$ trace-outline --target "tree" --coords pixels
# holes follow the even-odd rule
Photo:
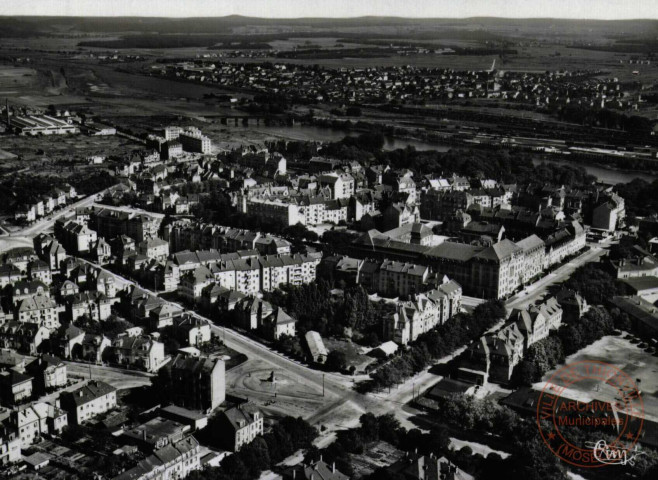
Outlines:
[[[325,364],[329,369],[334,370],[341,372],[347,369],[347,358],[345,353],[341,351],[337,350],[331,350],[327,356]]]

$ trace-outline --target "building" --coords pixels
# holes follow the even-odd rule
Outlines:
[[[421,294],[413,294],[409,300],[400,302],[396,306],[396,312],[383,321],[384,333],[384,339],[393,341],[402,345],[415,341],[419,336],[444,323],[461,309],[462,288],[458,283],[451,280],[445,282],[436,289]]]
[[[423,291],[429,276],[429,268],[425,266],[391,260],[383,260],[375,274],[376,282],[371,282],[376,284],[376,291],[384,295],[405,296]]]
[[[156,372],[165,363],[166,359],[163,343],[155,340],[147,335],[127,336],[129,335],[120,335],[112,342],[110,358],[112,362],[124,366],[141,369],[150,372]]]
[[[277,306],[271,314],[262,319],[261,329],[264,337],[274,341],[278,340],[283,336],[287,336],[294,337],[296,332],[296,320],[289,315],[281,308]]]
[[[349,480],[349,477],[336,469],[335,462],[330,465],[320,459],[320,460],[306,464],[300,464],[286,469],[283,473],[283,480]]]
[[[16,320],[22,323],[32,323],[44,327],[50,331],[56,330],[60,325],[57,306],[49,297],[42,295],[37,295],[30,298],[26,298],[20,301],[16,308],[15,312]]]
[[[157,238],[150,238],[144,241],[139,244],[139,253],[146,255],[149,259],[153,259],[159,261],[163,261],[167,259],[169,255],[169,243],[166,241],[156,237]]]
[[[0,424],[0,466],[4,466],[21,461],[22,457],[21,452],[21,439],[17,434],[15,429],[2,424]]]
[[[65,120],[46,115],[36,115],[32,116],[11,116],[10,130],[20,135],[52,135],[75,134],[80,133],[79,128]]]
[[[201,357],[196,358],[178,354],[167,368],[170,372],[170,390],[174,404],[191,410],[212,411],[224,402],[226,394],[225,365],[224,360]]]
[[[601,204],[595,207],[592,212],[592,216],[591,229],[604,230],[604,231],[613,232],[624,224],[625,214],[625,203],[623,198],[615,194],[613,194]]]
[[[403,458],[388,467],[388,471],[392,474],[397,474],[405,480],[474,480],[474,477],[461,470],[453,463],[445,457],[438,457],[433,454],[427,455],[423,455],[416,453],[407,453]]]
[[[192,315],[184,314],[174,320],[174,326],[177,333],[179,341],[184,345],[198,347],[211,341],[211,327],[209,322]]]
[[[95,380],[91,380],[85,385],[73,391],[62,393],[60,397],[60,405],[68,414],[69,421],[75,424],[81,424],[116,407],[117,403],[116,393],[117,389],[104,382]]]
[[[308,331],[305,335],[305,337],[310,356],[313,362],[322,364],[325,363],[328,355],[328,351],[325,346],[323,341],[319,333],[315,331]]]
[[[31,399],[33,391],[33,378],[17,371],[13,369],[0,371],[0,404],[9,406],[21,404]]]
[[[68,415],[64,410],[54,405],[44,402],[40,402],[13,410],[9,419],[10,424],[15,427],[19,434],[22,448],[27,448],[39,438],[47,434],[59,435],[68,424]]]
[[[333,172],[325,174],[319,176],[318,180],[320,187],[326,187],[330,190],[332,199],[348,199],[355,193],[355,183],[354,179],[350,174],[342,172]]]
[[[244,404],[237,407],[234,407],[218,414],[217,418],[217,422],[212,430],[217,432],[220,441],[226,449],[235,452],[239,451],[242,446],[250,443],[258,436],[262,435],[264,431],[264,424],[263,417],[260,411],[248,404]]]
[[[634,332],[640,337],[649,341],[658,337],[658,313],[654,304],[639,296],[616,296],[611,299],[612,304],[628,315]]]
[[[190,436],[155,450],[153,454],[142,460],[134,467],[114,477],[114,480],[179,480],[185,478],[193,471],[201,469],[201,450],[199,444],[194,437]]]
[[[210,139],[202,134],[200,130],[193,127],[191,127],[180,133],[178,137],[184,151],[189,152],[193,152],[205,154],[209,154],[212,153],[212,143]]]
[[[41,355],[29,363],[25,367],[26,373],[33,377],[33,382],[34,390],[37,394],[41,395],[45,393],[65,387],[68,382],[67,369],[66,364],[56,357],[48,355]]]
[[[177,442],[185,437],[186,433],[190,430],[189,426],[170,419],[157,416],[135,427],[124,430],[122,437],[130,443],[136,445],[143,451],[149,452]]]
[[[516,323],[510,323],[499,331],[483,336],[469,347],[463,359],[459,372],[460,378],[484,386],[489,381],[506,384],[510,381],[514,368],[522,359],[526,341]]]
[[[77,254],[89,253],[97,242],[98,238],[97,232],[90,229],[85,225],[71,220],[62,222],[58,220],[55,226],[55,232],[57,236],[61,241],[67,251]]]

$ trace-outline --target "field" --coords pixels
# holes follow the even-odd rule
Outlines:
[[[3,150],[20,157],[22,160],[14,160],[21,166],[25,166],[24,161],[47,162],[62,159],[85,163],[88,156],[95,155],[106,156],[127,154],[140,146],[134,142],[118,136],[88,136],[80,134],[78,135],[53,135],[46,137],[18,136],[7,136],[2,139],[2,146]],[[6,167],[13,162],[11,158],[1,164]],[[45,157],[42,149],[46,150]]]
[[[646,418],[658,421],[658,357],[650,355],[625,338],[614,336],[607,336],[567,358],[566,364],[583,361],[598,361],[613,365],[620,369],[636,381],[641,380],[637,386],[641,389]],[[582,401],[588,401],[594,398],[607,401],[614,401],[618,395],[617,390],[606,383],[593,381],[581,381],[571,385],[576,388],[570,388],[565,391],[564,396]],[[557,369],[548,372],[539,383],[532,386],[536,389],[541,390]]]

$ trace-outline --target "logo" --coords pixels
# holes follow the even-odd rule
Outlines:
[[[564,461],[574,466],[594,468],[616,465],[634,465],[634,459],[643,454],[638,448],[637,443],[642,432],[644,409],[640,390],[632,378],[616,366],[598,361],[582,361],[571,363],[556,371],[546,383],[540,394],[537,405],[537,423],[543,441],[554,454]]]

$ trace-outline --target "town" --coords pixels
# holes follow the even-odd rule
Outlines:
[[[658,468],[658,310],[658,186],[652,169],[630,173],[574,160],[605,158],[648,165],[656,159],[655,122],[629,123],[652,106],[641,95],[647,88],[604,74],[603,69],[524,71],[491,67],[469,70],[406,66],[331,68],[283,62],[221,63],[210,59],[176,59],[151,63],[134,78],[173,79],[191,90],[208,83],[233,89],[218,102],[231,105],[217,115],[170,113],[113,114],[99,102],[35,104],[27,97],[7,95],[0,118],[0,479],[155,479],[345,479],[652,478]],[[624,119],[603,148],[583,124],[572,128],[583,144],[524,137],[506,124],[507,141],[483,127],[442,149],[387,148],[388,132],[374,117],[393,108],[424,109],[466,100],[499,102],[542,113],[572,105]],[[639,434],[631,439],[644,461],[619,465],[613,478],[562,461],[542,439],[538,408],[546,383],[561,386],[558,404],[602,402],[607,408],[585,410],[599,422],[611,411]],[[620,410],[621,400],[611,381],[560,384],[556,371],[588,361],[612,364],[634,380],[644,411]],[[290,138],[278,133],[263,139],[249,117],[319,126],[317,104],[327,118],[367,116],[366,125],[331,139]],[[145,54],[132,52],[124,58],[86,55],[106,68],[145,61]],[[577,441],[613,440],[619,432],[603,425],[599,430],[576,429]],[[26,65],[14,54],[0,66],[10,76]],[[284,97],[287,104],[282,112],[254,109]],[[573,152],[574,161],[546,161],[551,148],[562,158]],[[566,123],[550,131],[551,137],[571,128]],[[245,142],[242,127],[255,136]],[[218,97],[206,96],[212,110]]]

